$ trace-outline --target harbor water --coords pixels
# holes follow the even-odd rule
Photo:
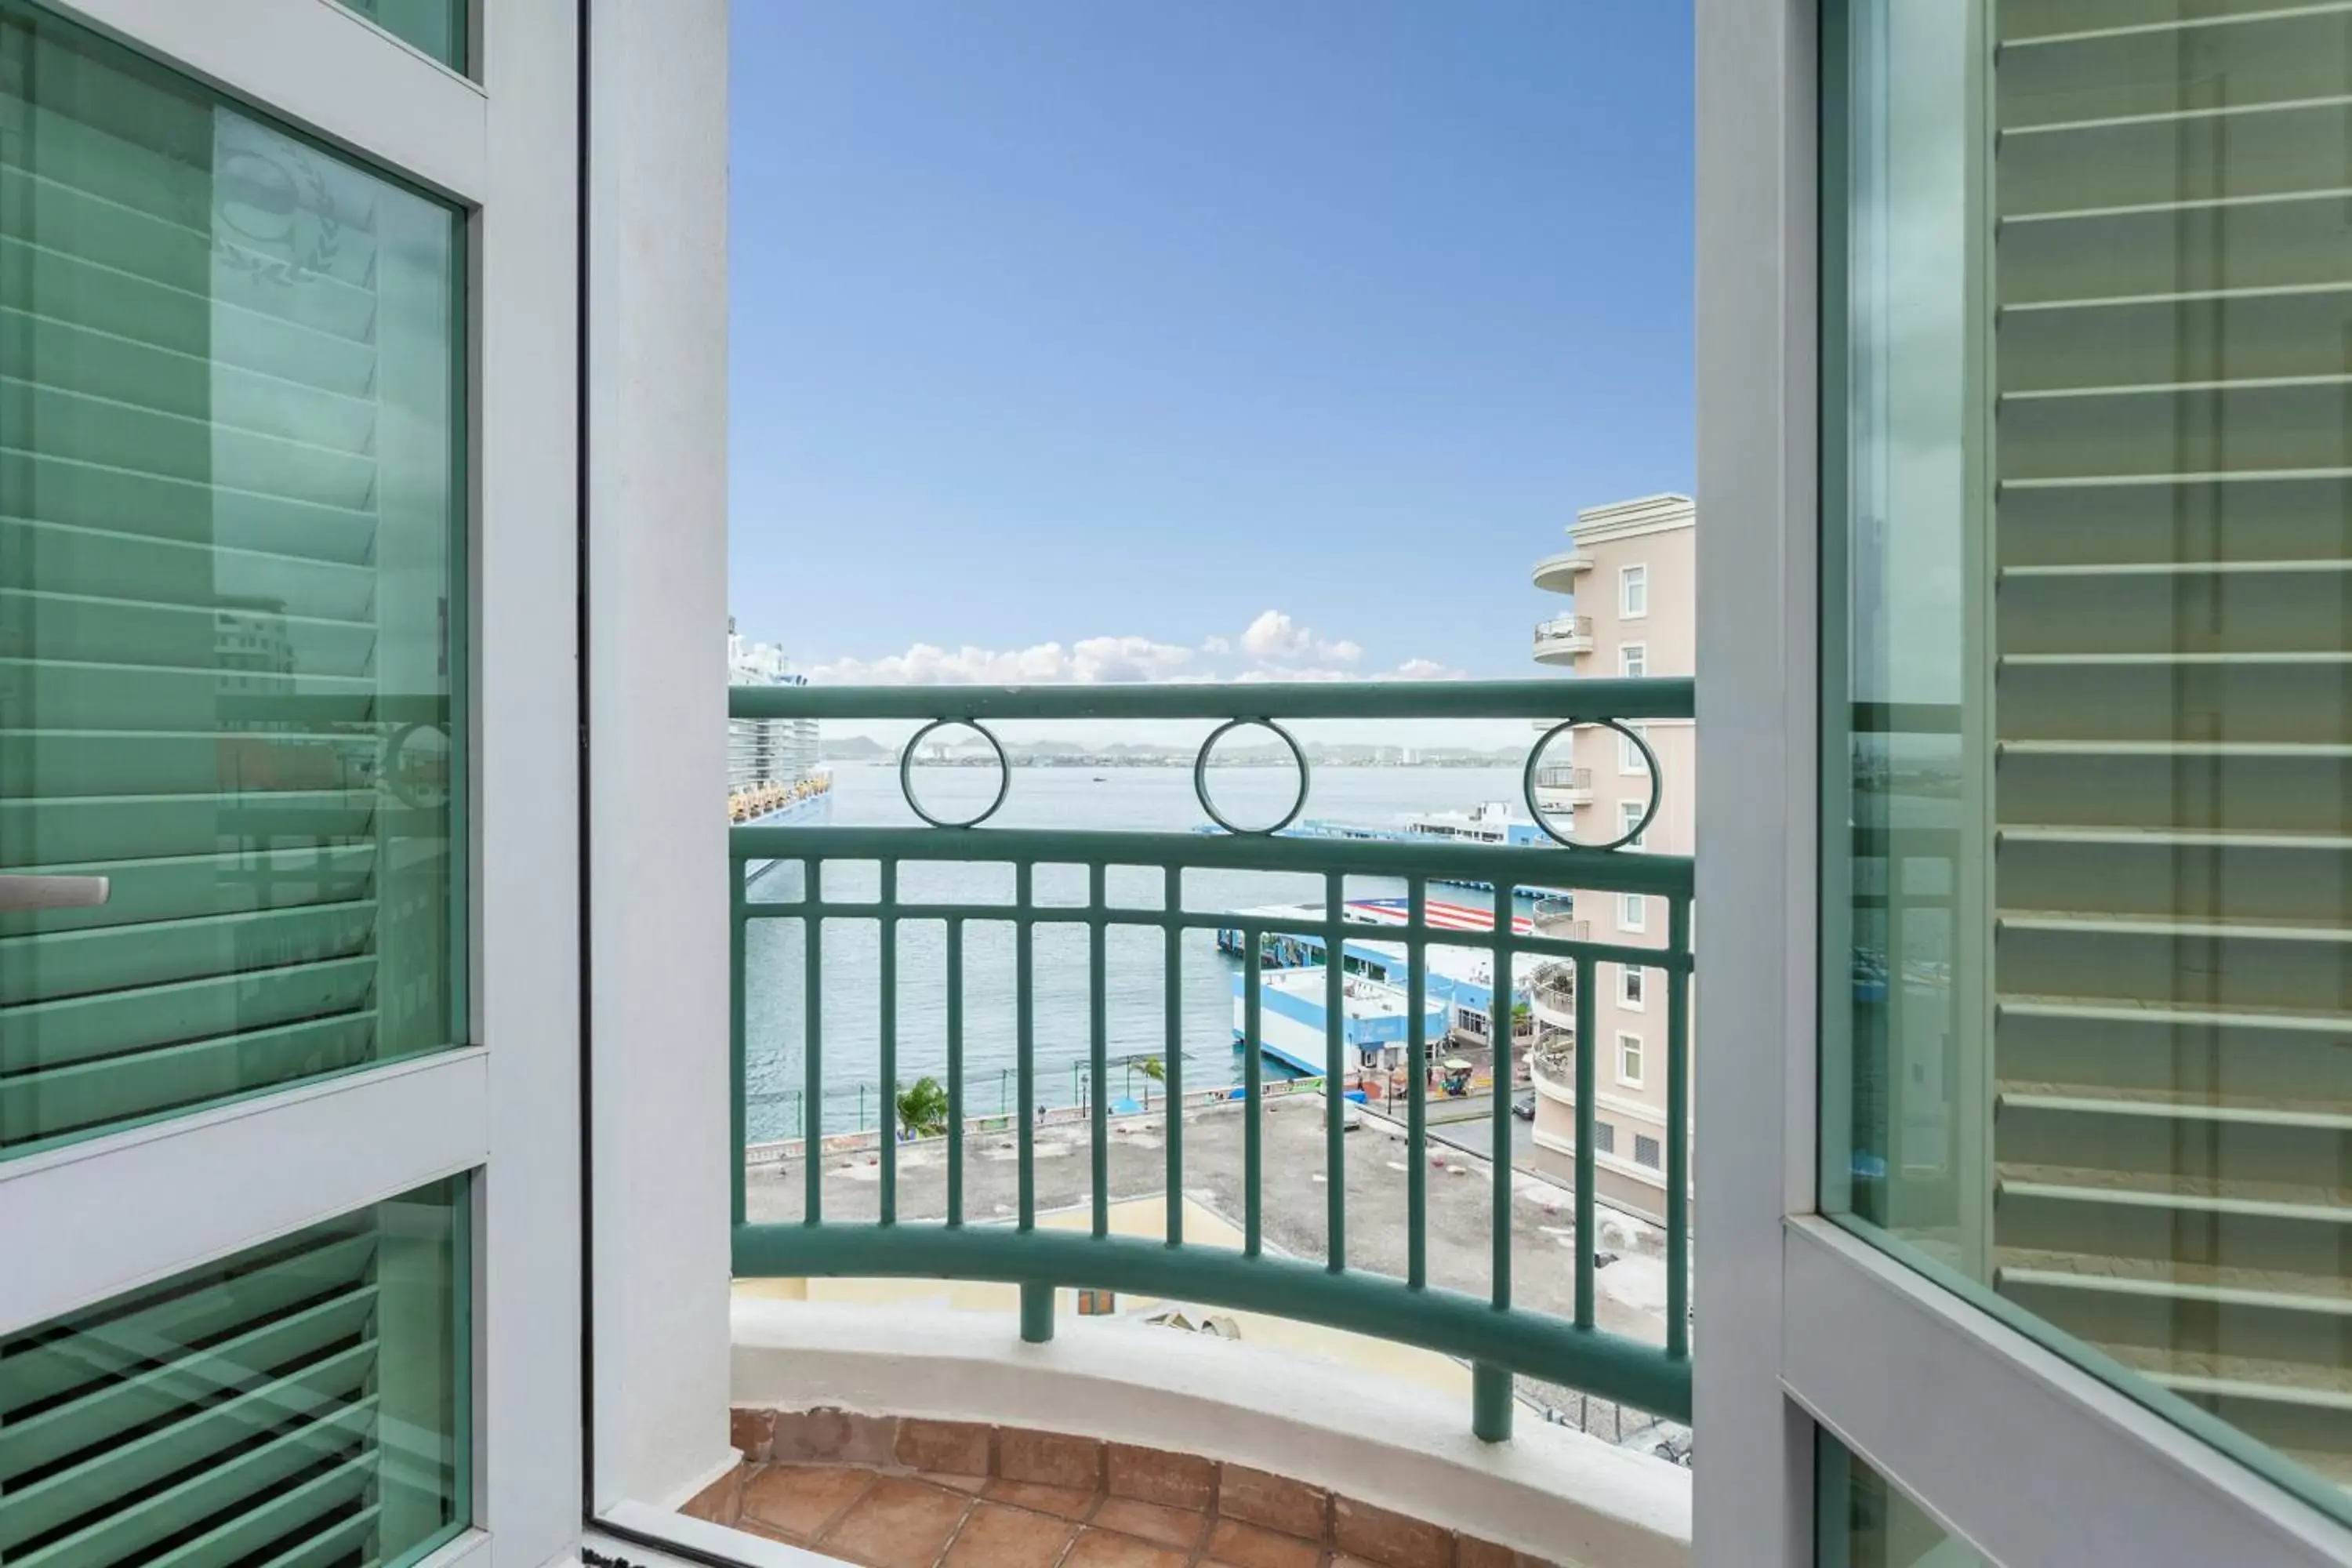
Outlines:
[[[747,1132],[754,1142],[803,1132],[804,938],[799,920],[755,921],[747,934]],[[822,937],[824,1130],[832,1132],[879,1121],[879,921],[829,918]],[[1080,767],[1016,769],[1006,805],[990,826],[1187,832],[1205,823],[1187,767],[1128,767],[1096,774]],[[967,1114],[991,1115],[1017,1106],[1014,931],[1009,923],[972,921],[964,935],[964,1056]],[[1033,957],[1037,1103],[1067,1106],[1087,1099],[1090,1026],[1087,932],[1082,925],[1038,926]],[[1105,946],[1110,1099],[1156,1102],[1160,1094],[1139,1064],[1166,1050],[1164,933],[1156,927],[1111,927]],[[1316,773],[1310,816],[1385,826],[1405,812],[1462,810],[1484,801],[1517,800],[1520,776],[1515,768],[1325,768]],[[1232,958],[1218,952],[1213,929],[1184,933],[1180,994],[1183,1082],[1188,1090],[1238,1082],[1241,1064],[1233,1041]],[[898,1078],[902,1085],[929,1075],[946,1082],[945,928],[940,921],[902,921],[898,936]],[[1204,912],[1322,900],[1320,877],[1195,869],[1184,877],[1184,907]],[[904,863],[898,871],[901,901],[1012,902],[1014,879],[1010,865]],[[835,768],[834,822],[845,826],[914,825],[892,766],[847,763]],[[1297,779],[1287,768],[1214,769],[1210,781],[1220,809],[1239,822],[1272,820],[1288,805]],[[998,774],[987,768],[934,783],[928,769],[921,780],[927,807],[961,814],[992,790]],[[1112,906],[1159,910],[1164,879],[1156,868],[1112,868],[1106,887]],[[1039,905],[1081,906],[1087,893],[1083,867],[1039,867],[1034,889]],[[869,863],[829,867],[825,892],[830,900],[873,899],[879,872]],[[802,869],[789,862],[771,868],[753,884],[753,899],[792,897]],[[1403,885],[1385,879],[1349,878],[1348,899],[1400,895]],[[1447,900],[1484,905],[1488,895],[1454,889]]]

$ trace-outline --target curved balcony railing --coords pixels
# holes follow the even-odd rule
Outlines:
[[[1491,1441],[1509,1435],[1515,1373],[1687,1421],[1691,1389],[1687,1336],[1688,998],[1693,863],[1687,857],[1580,847],[1291,837],[1267,831],[1150,832],[982,827],[1015,782],[1009,768],[989,809],[957,824],[925,815],[909,781],[915,744],[902,753],[900,785],[928,826],[751,826],[730,828],[734,1269],[738,1277],[902,1277],[1014,1282],[1025,1339],[1050,1338],[1056,1286],[1084,1286],[1267,1313],[1417,1345],[1471,1363],[1474,1430]],[[1182,932],[1237,926],[1250,952],[1269,934],[1311,935],[1329,952],[1365,934],[1408,950],[1410,1005],[1400,1008],[1406,1061],[1421,1060],[1436,1011],[1423,1005],[1430,947],[1485,946],[1498,975],[1528,952],[1567,966],[1576,995],[1590,998],[1596,963],[1641,963],[1664,990],[1668,1203],[1664,1344],[1646,1343],[1597,1326],[1592,1247],[1574,1249],[1572,1308],[1555,1312],[1514,1300],[1511,1233],[1514,1169],[1492,1161],[1492,1281],[1481,1295],[1439,1287],[1429,1280],[1429,1147],[1425,1074],[1405,1071],[1405,1266],[1393,1275],[1351,1262],[1345,1134],[1350,1117],[1323,1117],[1324,1258],[1278,1257],[1266,1249],[1266,1084],[1259,1050],[1243,1051],[1242,1081],[1219,1095],[1241,1117],[1241,1249],[1185,1237],[1186,1115],[1165,1118],[1165,1241],[1112,1233],[1108,1095],[1090,1093],[1084,1110],[1093,1178],[1085,1229],[1040,1227],[1035,1135],[1039,1099],[1036,934],[1057,924],[1085,932],[1087,1082],[1112,1083],[1105,964],[1111,932],[1139,928],[1165,933],[1163,1104],[1184,1105]],[[797,1033],[804,1103],[822,1105],[841,985],[825,985],[829,925],[856,921],[878,931],[879,970],[857,1005],[877,1026],[878,1083],[900,1081],[901,934],[919,926],[941,942],[945,1046],[943,1215],[903,1213],[895,1097],[880,1093],[870,1172],[851,1190],[874,1220],[828,1215],[827,1159],[803,1157],[797,1218],[753,1222],[747,1206],[747,938],[761,921],[797,925],[804,985]],[[994,720],[1191,720],[1268,728],[1299,761],[1296,821],[1311,789],[1304,752],[1277,720],[1466,718],[1580,721],[1688,718],[1691,680],[1645,680],[1005,688],[731,688],[731,716],[969,723],[994,748]],[[1018,1190],[1009,1224],[967,1212],[965,1142],[975,1110],[964,1065],[966,932],[1009,928],[1015,1040],[1013,1105],[990,1139],[1013,1142]],[[1475,936],[1431,920],[1429,888],[1457,880],[1647,894],[1668,906],[1668,946],[1632,948],[1502,923]],[[1326,920],[1185,908],[1183,874],[1202,869],[1307,874],[1322,879]],[[1012,868],[1009,903],[909,896],[923,867],[946,862]],[[1327,1083],[1343,1085],[1359,1066],[1342,967],[1329,966],[1322,1027]],[[1576,1233],[1596,1236],[1589,1055],[1577,1058]],[[1366,928],[1345,915],[1349,877],[1397,879],[1407,891],[1406,923]],[[1258,1043],[1274,991],[1253,964],[1236,974],[1243,1038]],[[1038,869],[1084,868],[1084,901],[1040,901]],[[1130,877],[1156,872],[1158,907],[1109,898],[1111,873]],[[826,870],[858,862],[875,868],[876,897],[851,900]],[[1494,1096],[1494,1146],[1510,1146],[1512,1095]],[[1207,789],[1204,743],[1193,776],[1202,810],[1223,824]],[[797,877],[763,876],[776,863],[798,865]]]
[[[1593,771],[1589,767],[1560,764],[1538,768],[1534,781],[1535,796],[1534,806],[1540,810],[1557,810],[1562,805],[1571,808],[1591,804],[1594,796]]]
[[[1536,972],[1530,983],[1530,1006],[1537,1019],[1553,1027],[1571,1031],[1576,1027],[1577,966],[1571,960],[1544,965]],[[1580,942],[1583,938],[1562,938]]]
[[[1575,1051],[1572,1043],[1558,1043],[1538,1047],[1530,1054],[1530,1064],[1534,1074],[1538,1079],[1572,1093],[1575,1088],[1574,1076]]]
[[[1591,940],[1590,921],[1575,918],[1573,900],[1544,896],[1536,900],[1531,913],[1533,926],[1538,934],[1570,941],[1581,942]],[[1538,788],[1543,787],[1540,775],[1538,780]]]

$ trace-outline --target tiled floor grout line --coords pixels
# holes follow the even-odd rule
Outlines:
[[[982,1499],[978,1494],[967,1494],[966,1503],[962,1513],[932,1560],[932,1568],[940,1568],[957,1542],[978,1512]],[[941,1491],[953,1489],[941,1488]]]
[[[866,1467],[866,1480],[837,1510],[822,1521],[805,1538],[813,1550],[834,1527],[842,1521],[846,1516],[875,1487],[880,1477],[879,1469]]]

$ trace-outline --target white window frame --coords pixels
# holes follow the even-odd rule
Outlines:
[[[1817,1214],[1819,921],[1820,714],[1835,703],[1818,680],[1825,628],[1817,466],[1818,22],[1815,0],[1696,0],[1697,486],[1716,521],[1696,557],[1698,707],[1707,717],[1707,775],[1737,785],[1696,791],[1696,900],[1715,931],[1755,935],[1710,946],[1695,971],[1696,1019],[1738,1020],[1737,1048],[1695,1050],[1696,1121],[1710,1129],[1694,1172],[1706,1245],[1694,1248],[1696,1321],[1712,1326],[1692,1364],[1706,1460],[1694,1471],[1694,1568],[1811,1568],[1814,1562],[1814,1426],[1828,1429],[1964,1542],[2000,1563],[2224,1562],[2308,1565],[2352,1561],[2352,1532]],[[1937,1390],[1934,1419],[1922,1419],[1918,1390]]]
[[[1617,925],[1620,931],[1625,932],[1643,932],[1646,931],[1646,897],[1641,894],[1621,893],[1618,897]]]
[[[1622,836],[1633,831],[1647,810],[1647,802],[1639,800],[1620,800],[1619,805],[1619,817],[1618,835]],[[1622,848],[1637,851],[1645,849],[1648,828],[1644,827],[1641,833],[1625,843]]]
[[[1633,739],[1620,732],[1617,736],[1619,757],[1619,772],[1622,776],[1645,776],[1649,771],[1643,752]],[[1633,722],[1625,727],[1645,741],[1648,737],[1648,726]]]
[[[0,1162],[0,1258],[40,1258],[41,1268],[0,1268],[0,1333],[6,1333],[452,1174],[474,1172],[470,1370],[473,1528],[433,1558],[536,1563],[574,1554],[582,1536],[579,1150],[581,948],[565,934],[576,929],[580,818],[572,767],[547,761],[577,753],[575,560],[578,541],[576,325],[579,6],[545,0],[495,0],[489,47],[471,50],[478,81],[435,62],[343,6],[310,0],[67,0],[55,7],[171,70],[324,140],[353,162],[434,190],[460,206],[465,237],[467,605],[470,719],[470,1045],[310,1083]]]
[[[1621,620],[1644,619],[1648,613],[1648,566],[1645,563],[1622,565],[1619,571],[1619,616]]]
[[[1620,1087],[1637,1089],[1644,1088],[1645,1049],[1643,1037],[1636,1032],[1620,1030],[1615,1034],[1612,1065],[1614,1078]],[[1625,1070],[1629,1047],[1634,1069],[1630,1074]]]
[[[1621,643],[1618,652],[1619,674],[1624,679],[1643,679],[1646,673],[1646,644],[1643,642]]]
[[[1646,1011],[1647,970],[1637,965],[1619,965],[1618,1005],[1623,1010],[1640,1012]]]

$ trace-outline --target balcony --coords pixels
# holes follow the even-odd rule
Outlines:
[[[1192,1552],[1236,1521],[1381,1563],[1406,1539],[1457,1568],[1493,1550],[1615,1565],[1688,1561],[1688,1472],[1659,1453],[1687,1453],[1689,1232],[1677,1207],[1650,1263],[1659,1299],[1640,1306],[1567,1235],[1600,1236],[1590,1157],[1559,1187],[1475,1152],[1512,1145],[1513,1094],[1476,1106],[1475,1148],[1431,1075],[1369,1066],[1349,973],[1326,965],[1320,1073],[1284,1079],[1262,1050],[1185,1054],[1191,948],[1239,921],[1248,953],[1272,935],[1312,936],[1329,952],[1370,937],[1406,951],[1418,989],[1432,948],[1464,946],[1465,931],[1431,917],[1431,888],[1465,881],[1639,892],[1688,908],[1693,861],[1573,847],[984,826],[1022,782],[1017,770],[979,819],[917,826],[740,826],[730,829],[736,1446],[768,1466],[723,1478],[692,1506],[710,1520],[751,1519],[824,1552],[857,1508],[791,1501],[816,1462],[858,1468],[858,1488],[957,1492],[1023,1487],[1106,1519],[1148,1502]],[[1559,713],[1561,687],[1538,682],[1255,687],[735,688],[732,715],[952,723],[1140,719],[1282,728],[1295,720],[1536,719]],[[882,1085],[937,1072],[942,1102],[910,1127],[883,1093],[874,1131],[757,1126],[786,1091],[818,1108],[855,1036]],[[1148,1107],[1100,1092],[1058,1106],[1048,1037],[1071,1042],[1085,1084],[1115,1086],[1139,1026],[1109,1006],[1111,966],[1141,953],[1165,999]],[[1526,931],[1503,921],[1471,942],[1502,975],[1525,953],[1545,958],[1569,990],[1591,992],[1592,965],[1629,958],[1553,900]],[[1664,984],[1670,1101],[1686,1110],[1690,951],[1638,950]],[[1688,680],[1580,682],[1578,717],[1687,715]],[[1186,879],[1230,873],[1295,879],[1312,897],[1273,911],[1201,907]],[[1275,991],[1258,965],[1228,964],[1237,1038],[1261,1040]],[[984,995],[1006,1005],[1013,1084],[1002,1108],[994,1069],[975,1070]],[[751,977],[752,956],[787,951],[805,1003],[786,1016]],[[1404,924],[1371,924],[1344,911],[1369,887],[1402,898]],[[1423,1059],[1433,1014],[1398,1009],[1400,1059]],[[943,889],[953,868],[995,874],[995,896]],[[871,973],[838,962],[851,940],[875,947]],[[1192,784],[1213,816],[1204,756]]]
[[[1543,897],[1535,900],[1530,913],[1531,922],[1538,934],[1575,942],[1589,941],[1591,934],[1590,921],[1575,917],[1573,899],[1556,897]],[[1538,791],[1544,786],[1540,772],[1537,783]]]
[[[1576,1026],[1577,967],[1571,961],[1546,964],[1535,972],[1529,989],[1531,1010],[1538,1022],[1553,1031],[1573,1031]]]
[[[1533,641],[1533,657],[1537,662],[1550,665],[1566,665],[1592,651],[1594,647],[1593,625],[1590,616],[1568,615],[1548,618],[1536,624]]]
[[[1539,766],[1535,774],[1533,805],[1549,816],[1591,805],[1593,798],[1593,774],[1591,767],[1562,765]]]
[[[1576,591],[1578,578],[1593,569],[1594,563],[1591,557],[1575,549],[1542,558],[1535,565],[1531,574],[1533,585],[1547,592],[1571,594]]]

